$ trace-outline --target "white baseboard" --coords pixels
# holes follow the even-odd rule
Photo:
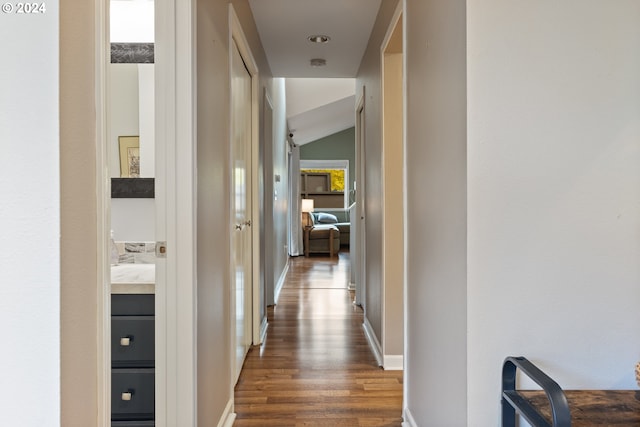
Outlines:
[[[287,262],[276,284],[274,291],[274,303],[278,304],[277,303],[281,290],[284,284],[286,276],[288,272],[289,266],[289,259],[287,259]]]
[[[418,427],[418,426],[413,417],[409,409],[405,407],[403,415],[404,422],[402,423],[402,427]]]
[[[382,355],[381,346],[375,334],[371,325],[366,317],[365,317],[363,325],[364,330],[366,338],[374,355],[379,366],[383,366],[383,359]]]
[[[266,337],[268,326],[267,317],[265,316],[262,320],[260,330],[260,344],[264,343]]]
[[[227,404],[223,413],[221,417],[217,427],[232,427],[236,417],[236,415],[233,411],[233,399],[230,399]]]
[[[383,366],[385,370],[403,370],[403,355],[384,355],[383,360],[384,360],[384,364]]]
[[[383,355],[382,352],[381,345],[376,336],[370,323],[366,317],[363,326],[366,338],[370,346],[379,365],[386,370],[403,370],[403,355]]]

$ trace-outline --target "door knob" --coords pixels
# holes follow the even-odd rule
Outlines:
[[[244,225],[249,226],[250,228],[251,224],[251,220],[248,220],[244,222]]]
[[[242,224],[236,224],[235,227],[236,230],[242,230],[243,226]]]

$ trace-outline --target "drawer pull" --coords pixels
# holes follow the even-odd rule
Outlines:
[[[128,392],[123,392],[121,395],[121,400],[126,401],[131,401],[133,396],[133,392],[131,391],[126,391]]]
[[[128,336],[126,337],[121,337],[120,340],[120,345],[124,347],[126,347],[130,346],[132,339],[132,337]]]

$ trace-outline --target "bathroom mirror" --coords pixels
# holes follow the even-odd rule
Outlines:
[[[154,51],[152,43],[111,43],[110,84],[110,124],[111,176],[115,178],[153,177],[154,171]]]
[[[155,159],[154,110],[154,2],[134,2],[123,0],[110,0],[110,62],[108,66],[109,74],[109,139],[110,175],[112,179],[112,198],[154,198]]]
[[[112,198],[154,198],[154,172],[154,63],[154,43],[111,43],[110,84],[110,148],[112,187]]]

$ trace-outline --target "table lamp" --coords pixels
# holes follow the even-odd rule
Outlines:
[[[301,212],[302,210],[302,223],[304,228],[310,228],[313,224],[312,218],[310,213],[314,211],[314,199],[302,199]]]

